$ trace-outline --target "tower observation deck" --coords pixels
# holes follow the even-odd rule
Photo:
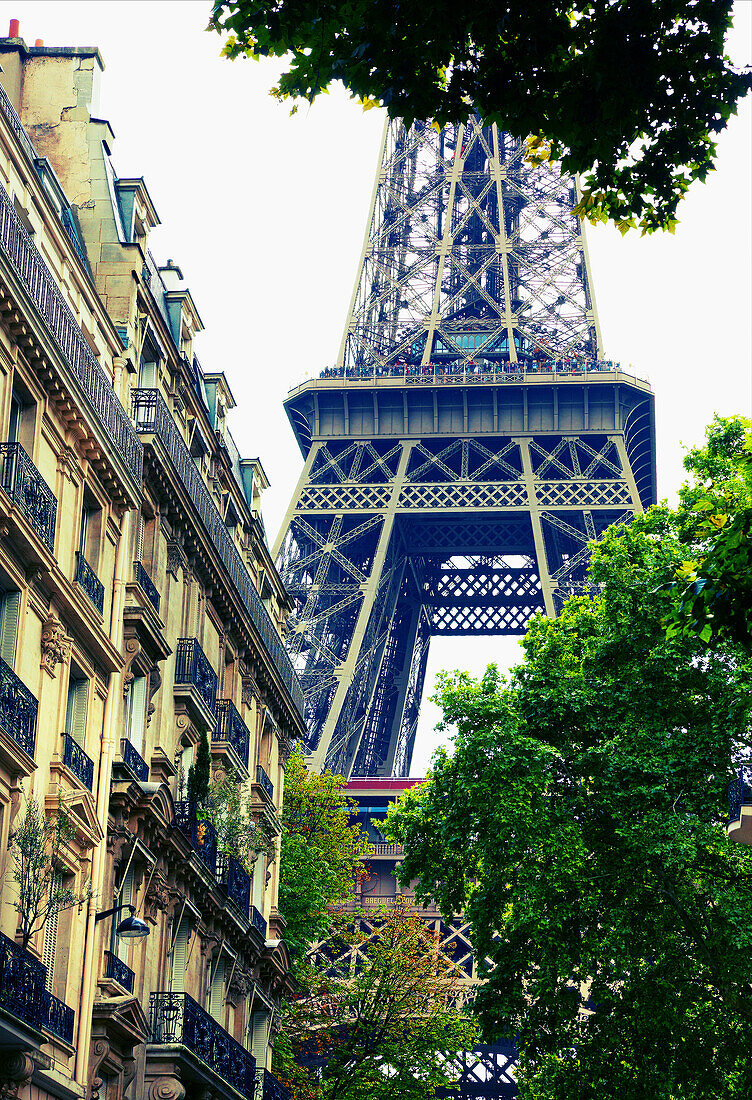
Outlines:
[[[535,612],[556,615],[567,596],[585,590],[589,543],[611,523],[630,518],[655,500],[653,396],[649,386],[604,357],[582,224],[572,211],[577,199],[577,182],[546,165],[526,163],[523,142],[473,119],[438,131],[427,124],[386,124],[361,261],[337,364],[291,391],[284,404],[306,462],[274,550],[296,608],[287,642],[304,687],[312,766],[355,775],[405,775],[409,772],[430,638],[436,635],[521,635]]]

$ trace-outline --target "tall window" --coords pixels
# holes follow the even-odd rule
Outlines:
[[[176,933],[172,949],[171,966],[171,991],[176,992],[184,992],[186,972],[190,955],[190,944],[192,928],[190,919],[184,915],[180,920],[180,924]]]
[[[93,497],[86,492],[82,508],[79,546],[79,550],[88,564],[96,571],[98,566],[101,520],[101,508]]]
[[[226,962],[224,956],[215,960],[210,982],[209,997],[209,1013],[220,1025],[224,1026],[225,977]]]
[[[142,755],[143,750],[147,688],[147,676],[138,675],[132,680],[128,696],[126,720],[126,736],[136,750]]]
[[[21,593],[17,591],[0,591],[0,657],[9,667],[14,668],[18,633]]]
[[[85,747],[88,694],[89,685],[88,680],[72,671],[69,680],[66,709],[65,732],[71,736],[80,747]]]
[[[47,967],[46,984],[47,992],[52,992],[53,988],[58,934],[59,916],[58,910],[54,910],[48,916],[44,926],[44,935],[42,955],[42,962]],[[61,872],[56,870],[51,879],[49,888],[51,896],[63,889],[63,876]]]

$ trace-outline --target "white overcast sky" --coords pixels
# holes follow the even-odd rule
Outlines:
[[[356,272],[375,169],[382,119],[378,110],[365,113],[340,90],[294,116],[268,95],[276,64],[221,60],[219,36],[205,32],[210,0],[99,2],[27,0],[3,6],[1,34],[11,17],[19,18],[26,44],[98,46],[105,60],[100,114],[111,121],[117,140],[112,154],[119,176],[144,176],[163,225],[153,233],[151,248],[160,263],[171,257],[181,266],[206,328],[196,345],[204,370],[225,370],[237,402],[231,426],[242,455],[260,456],[272,484],[263,501],[269,541],[273,541],[302,464],[281,404],[290,386],[334,361]],[[752,102],[748,98],[719,141],[718,169],[682,203],[676,235],[625,236],[606,228],[588,231],[597,303],[607,356],[650,378],[656,395],[659,496],[672,499],[681,480],[683,446],[698,444],[713,413],[752,413]],[[438,669],[463,667],[479,674],[490,659],[509,666],[518,653],[515,640],[446,638],[433,641],[426,696]],[[737,65],[752,62],[752,1],[739,0],[728,52]],[[412,774],[423,774],[435,740],[436,707],[425,704]]]

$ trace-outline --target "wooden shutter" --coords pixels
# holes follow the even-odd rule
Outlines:
[[[183,916],[177,932],[172,950],[171,967],[171,988],[173,992],[185,992],[185,978],[188,956],[188,949],[191,931],[191,926],[189,920]]]
[[[86,723],[89,685],[87,680],[82,678],[71,678],[69,685],[66,719],[66,732],[72,736],[79,746],[85,748]]]
[[[56,910],[48,915],[44,928],[44,935],[42,955],[42,962],[47,967],[46,988],[48,992],[53,992],[54,968],[57,941],[59,912]],[[61,872],[55,871],[52,876],[50,883],[50,896],[62,890],[63,876]]]
[[[266,1059],[268,1039],[268,1027],[269,1015],[267,1011],[257,1011],[252,1013],[250,1030],[251,1044],[251,1051],[259,1067],[264,1067],[266,1063]]]
[[[114,914],[112,922],[113,932],[114,952],[121,961],[127,964],[130,940],[119,937],[115,934],[114,930],[125,917],[130,913],[124,910],[119,913]],[[124,877],[118,899],[114,904],[123,905],[133,904],[133,891],[134,881],[133,868],[129,867]]]
[[[218,958],[215,963],[210,989],[209,1006],[209,1013],[217,1022],[223,1025],[224,1015],[225,985],[225,958]]]
[[[141,562],[143,553],[144,531],[145,526],[143,513],[139,513],[137,520],[135,536],[134,556],[134,560]]]
[[[19,623],[21,592],[4,592],[0,598],[0,657],[9,667],[14,668]]]
[[[129,694],[128,738],[136,750],[141,754],[143,747],[143,739],[145,723],[146,693],[146,687],[147,681],[145,676],[136,676],[131,683]]]

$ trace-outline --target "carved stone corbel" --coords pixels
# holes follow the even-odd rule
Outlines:
[[[180,542],[173,538],[167,541],[167,572],[171,574],[175,579],[178,579],[178,572],[181,568],[185,570],[187,566],[187,557],[183,548]]]
[[[176,1077],[163,1075],[150,1082],[148,1086],[147,1096],[147,1100],[184,1100],[186,1093],[185,1088],[180,1080]]]
[[[156,708],[153,699],[160,687],[162,682],[161,672],[157,663],[150,669],[149,676],[147,694],[147,703],[146,726],[148,727]]]
[[[40,667],[54,679],[57,665],[65,662],[69,656],[73,639],[67,635],[61,621],[54,616],[50,616],[42,626],[41,641],[41,662]]]
[[[126,698],[134,677],[132,666],[141,651],[141,645],[139,641],[134,635],[125,640],[125,645],[126,659],[123,672],[123,696]]]

